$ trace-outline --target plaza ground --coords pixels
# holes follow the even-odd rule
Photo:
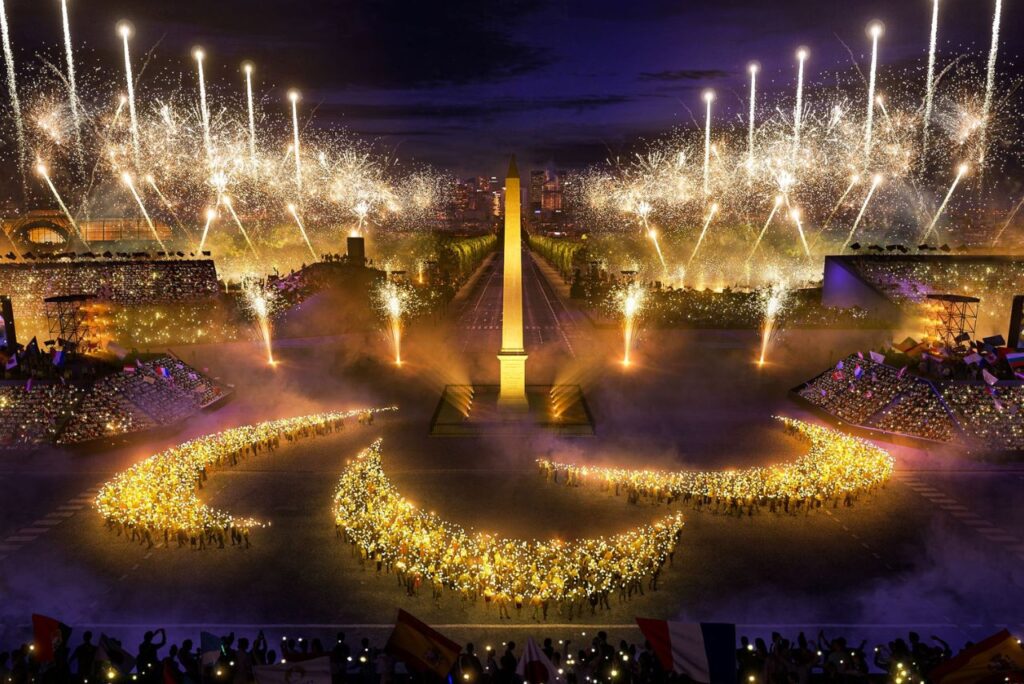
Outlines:
[[[538,456],[590,463],[671,468],[725,468],[793,459],[803,447],[784,435],[773,414],[810,418],[785,393],[847,353],[878,345],[882,331],[787,331],[777,341],[763,370],[753,363],[757,339],[753,331],[644,331],[632,367],[622,368],[620,332],[597,327],[565,300],[564,286],[524,254],[524,313],[530,382],[576,382],[584,386],[598,429],[594,437],[556,437],[549,434],[470,438],[428,438],[429,420],[445,383],[495,382],[500,329],[501,259],[491,260],[442,321],[424,321],[407,331],[403,367],[395,368],[383,333],[279,342],[277,369],[263,367],[258,345],[245,343],[177,349],[182,358],[237,386],[237,399],[165,436],[104,453],[82,454],[59,451],[0,454],[0,644],[24,637],[31,612],[49,613],[72,625],[135,638],[145,628],[169,625],[172,638],[195,637],[201,625],[248,634],[265,625],[270,634],[305,632],[326,635],[344,624],[352,636],[384,634],[399,606],[455,636],[487,643],[518,634],[587,640],[579,633],[610,624],[613,635],[636,639],[634,616],[737,622],[745,634],[825,628],[826,633],[882,640],[913,628],[958,642],[986,635],[1002,625],[1024,629],[1024,505],[1019,497],[1024,466],[977,462],[954,452],[891,447],[898,460],[897,476],[884,490],[848,508],[795,516],[763,514],[740,518],[690,510],[673,566],[664,572],[659,590],[572,620],[551,610],[547,626],[535,626],[529,607],[511,621],[499,621],[496,612],[446,594],[438,605],[426,594],[408,598],[393,578],[364,569],[335,535],[330,505],[343,463],[378,436],[383,436],[385,468],[410,500],[464,526],[520,537],[566,537],[614,533],[665,514],[665,507],[638,505],[592,489],[569,489],[544,481],[533,464]],[[400,411],[365,429],[353,425],[340,436],[309,440],[212,475],[202,496],[213,505],[273,522],[253,535],[253,548],[197,551],[138,547],[108,531],[89,503],[97,487],[115,472],[163,447],[224,427],[319,410],[396,404]]]

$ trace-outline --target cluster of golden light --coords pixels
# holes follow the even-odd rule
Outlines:
[[[628,366],[631,362],[631,352],[634,346],[639,323],[639,317],[642,312],[646,295],[646,289],[639,283],[631,283],[617,290],[614,295],[618,308],[621,312],[623,323],[623,334],[624,350],[622,364]]]
[[[339,425],[348,418],[395,409],[363,409],[344,412],[328,412],[266,422],[234,428],[194,439],[154,455],[119,473],[101,488],[94,502],[97,509],[108,521],[131,527],[144,528],[157,531],[199,533],[230,528],[244,529],[263,525],[258,520],[246,517],[236,517],[229,513],[209,507],[198,497],[198,484],[205,469],[230,463],[231,458],[249,447],[266,444],[271,439],[310,437],[322,429]]]
[[[678,471],[634,470],[581,466],[542,459],[538,461],[543,471],[565,474],[570,482],[633,490],[644,496],[653,498],[708,497],[714,500],[746,502],[771,501],[823,501],[858,495],[882,485],[893,475],[894,459],[888,452],[862,439],[828,428],[785,417],[779,419],[790,429],[810,443],[807,453],[791,463],[724,471]]]
[[[684,521],[679,513],[617,535],[573,540],[518,540],[466,529],[420,509],[401,495],[383,471],[379,439],[345,467],[333,500],[336,523],[365,556],[406,577],[417,577],[487,601],[524,603],[554,601],[574,601],[607,594],[651,575],[665,563],[676,545]]]
[[[917,245],[924,232],[958,245],[962,227],[984,225],[994,234],[1003,223],[1015,191],[998,182],[970,182],[971,177],[993,178],[1022,154],[1018,100],[1008,99],[985,118],[983,102],[984,71],[964,55],[943,63],[929,87],[930,109],[926,120],[921,103],[925,90],[918,69],[891,67],[881,57],[871,80],[876,90],[867,94],[865,81],[845,67],[823,70],[802,47],[787,78],[796,78],[795,93],[767,96],[756,93],[763,69],[750,67],[750,89],[737,109],[706,91],[694,104],[693,124],[646,144],[633,155],[617,157],[567,180],[567,206],[583,216],[590,240],[604,233],[617,236],[606,254],[592,246],[592,256],[616,263],[627,256],[639,258],[650,278],[672,282],[678,266],[688,264],[686,277],[673,284],[695,285],[701,271],[721,270],[728,286],[764,283],[758,263],[783,266],[794,283],[821,278],[820,254],[832,253],[856,241]],[[997,130],[1004,145],[993,145],[982,155],[985,130]],[[865,47],[885,38],[877,21],[867,28]],[[708,226],[709,207],[718,206],[719,213]],[[749,246],[762,239],[764,248],[758,253]]]
[[[391,341],[396,365],[402,365],[402,334],[404,326],[404,321],[407,316],[415,313],[422,305],[413,287],[386,279],[373,293],[373,299],[377,309],[385,320]]]
[[[70,98],[64,81],[48,73],[49,64],[24,64],[25,147],[49,172],[37,182],[68,203],[68,216],[83,217],[98,207],[111,214],[152,217],[174,227],[176,243],[195,251],[199,246],[216,252],[221,273],[234,278],[251,271],[283,270],[309,260],[314,245],[325,252],[344,252],[344,237],[351,231],[421,229],[425,222],[435,220],[446,205],[451,180],[426,167],[402,165],[381,150],[340,128],[307,125],[313,112],[293,90],[271,99],[264,96],[269,87],[255,79],[260,72],[250,61],[228,71],[219,66],[215,46],[198,47],[180,57],[179,64],[137,81],[142,57],[135,53],[135,30],[126,21],[117,27],[118,47],[124,46],[124,59],[79,80]],[[255,246],[249,255],[224,202],[227,197]]]

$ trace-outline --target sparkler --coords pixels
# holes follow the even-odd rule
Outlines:
[[[129,39],[134,31],[132,25],[126,21],[121,21],[117,26],[117,32],[122,37],[123,43],[127,96],[129,109],[132,143],[136,163],[138,163],[140,152],[138,121],[136,110],[135,94],[129,47]]]
[[[297,206],[293,203],[288,203],[287,208],[294,219],[301,232],[303,238],[307,245],[314,260],[316,260],[317,256],[308,236],[304,225],[297,212]]]
[[[39,163],[36,167],[37,174],[42,177],[53,195],[61,210],[84,244],[88,245],[83,234],[51,180],[46,165]]]
[[[715,98],[715,93],[711,90],[706,90],[703,95],[703,98],[706,103],[705,147],[704,154],[703,185],[703,189],[705,196],[709,194],[710,190],[710,168],[711,146],[711,119],[712,103]]]
[[[618,291],[617,295],[619,306],[623,316],[623,331],[624,353],[622,362],[624,366],[629,366],[631,362],[631,352],[635,341],[639,314],[642,310],[646,294],[643,286],[638,283],[633,283]]]
[[[296,187],[301,193],[302,187],[302,176],[300,146],[297,105],[300,96],[297,90],[292,89],[288,94],[288,98],[291,103],[293,130],[293,148],[295,160],[295,169]]]
[[[995,0],[995,5],[992,25],[991,42],[987,65],[986,78],[986,86],[981,119],[981,127],[979,164],[983,164],[987,150],[987,132],[995,82],[999,37],[1002,1]]]
[[[192,50],[192,55],[197,65],[198,81],[200,97],[200,105],[205,149],[209,156],[212,151],[210,128],[210,121],[205,81],[204,67],[205,53],[202,48],[197,47]]]
[[[5,0],[0,0],[0,36],[2,40],[7,76],[8,93],[14,116],[14,121],[18,148],[19,170],[22,181],[23,189],[27,189],[26,175],[26,167],[27,161],[23,121],[16,83],[15,67],[9,32]]]
[[[66,64],[69,93],[69,104],[76,137],[76,154],[80,168],[84,166],[79,108],[73,52],[67,3],[68,0],[61,0],[61,6]]]
[[[713,203],[710,208],[707,216],[704,221],[702,229],[697,242],[687,262],[686,267],[688,269],[696,255],[707,233],[710,223],[719,209],[719,205],[717,203]]]
[[[926,162],[929,140],[929,127],[932,116],[935,86],[934,75],[936,61],[937,39],[940,0],[933,0],[931,27],[929,38],[929,52],[926,77],[926,89],[924,119],[922,123],[923,135],[922,164]]]
[[[230,197],[226,196],[221,197],[221,202],[226,206],[234,222],[245,239],[248,246],[257,260],[260,258],[258,253],[255,247],[243,225],[233,207],[233,203]]]
[[[936,226],[939,219],[943,213],[952,195],[962,178],[969,171],[969,166],[965,163],[959,165],[957,173],[944,198],[922,238],[922,241],[927,240],[928,236],[934,232],[938,240],[938,234],[936,230]]]
[[[245,74],[248,116],[249,132],[249,144],[251,161],[255,164],[256,158],[256,141],[255,124],[254,105],[252,85],[252,75],[254,68],[253,64],[246,61],[243,65],[243,70]]]
[[[805,63],[809,53],[808,48],[800,47],[796,54],[798,61],[798,74],[796,96],[796,102],[794,112],[794,151],[798,151],[800,144],[800,137],[803,106],[804,72]]]
[[[265,349],[268,365],[273,366],[277,364],[273,354],[272,341],[272,328],[270,318],[276,303],[275,294],[272,288],[264,288],[257,278],[245,279],[243,288],[245,293],[247,306],[255,318]]]
[[[763,314],[761,337],[760,355],[758,361],[758,366],[763,366],[766,361],[766,357],[769,344],[776,330],[776,322],[785,305],[789,292],[785,284],[781,280],[762,291],[761,295]]]
[[[141,197],[138,193],[135,187],[133,178],[128,172],[122,173],[122,181],[127,186],[135,200],[144,218],[154,237],[160,246],[161,250],[167,252],[166,247],[160,237],[145,207]]]
[[[879,39],[885,30],[881,22],[875,21],[868,25],[868,33],[872,41],[872,52],[870,65],[868,89],[866,122],[865,127],[865,145],[864,150],[865,160],[870,158],[872,143],[877,65]]]
[[[760,67],[758,63],[754,62],[749,65],[748,69],[750,76],[750,98],[748,120],[748,170],[753,173],[754,165],[754,145],[756,102],[756,79]]]
[[[840,249],[840,252],[844,251],[851,241],[856,230],[864,216],[868,205],[877,188],[881,183],[883,179],[881,175],[877,174],[872,177],[872,183],[848,236]]]
[[[773,206],[765,223],[756,240],[754,245],[749,254],[746,261],[749,264],[755,253],[773,219],[780,207],[783,203],[784,199],[782,195],[776,195]]]
[[[410,290],[396,283],[388,281],[381,286],[377,292],[378,305],[387,320],[394,353],[395,364],[400,366],[402,362],[401,348],[403,325],[403,318],[414,303],[413,295]]]

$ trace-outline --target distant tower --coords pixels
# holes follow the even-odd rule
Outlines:
[[[499,407],[528,410],[525,382],[525,365],[527,357],[523,340],[522,248],[521,243],[521,199],[520,178],[514,155],[510,161],[505,188],[502,336],[502,346],[498,357],[500,365],[500,391],[498,401]]]

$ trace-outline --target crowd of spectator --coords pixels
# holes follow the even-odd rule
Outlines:
[[[345,632],[337,632],[327,644],[319,637],[284,636],[271,640],[260,629],[254,638],[236,637],[234,632],[219,636],[204,631],[198,641],[188,638],[171,645],[164,629],[147,631],[136,648],[103,634],[97,639],[89,630],[57,647],[52,662],[40,663],[34,645],[28,642],[13,650],[0,652],[0,680],[9,684],[121,681],[161,684],[224,682],[240,684],[258,682],[260,666],[322,661],[332,683],[363,684],[388,684],[398,681],[433,683],[445,681],[432,672],[424,675],[409,667],[385,644],[376,644],[368,638],[350,641]],[[926,682],[930,673],[956,656],[951,645],[936,635],[923,639],[916,631],[870,647],[867,641],[855,643],[842,636],[827,637],[821,630],[815,638],[800,632],[793,640],[773,631],[768,639],[741,637],[735,649],[735,680],[720,679],[716,684],[807,684],[821,682],[849,684]],[[566,684],[600,683],[617,684],[684,684],[694,681],[685,675],[667,671],[650,642],[633,643],[625,639],[616,640],[603,630],[594,633],[582,632],[580,644],[567,639],[544,638],[537,647],[556,670],[557,681]],[[521,666],[527,649],[510,640],[480,647],[468,642],[459,652],[446,680],[473,684],[529,684],[537,681],[535,672]],[[290,681],[281,672],[272,681]],[[523,671],[534,674],[524,679]]]
[[[941,442],[961,441],[969,445],[996,451],[1018,451],[1024,449],[1024,387],[1018,383],[1001,382],[991,385],[978,372],[976,381],[961,379],[973,377],[967,371],[950,374],[958,380],[931,379],[853,354],[845,358],[834,367],[808,382],[796,392],[800,397],[834,417],[847,423],[901,435]],[[960,368],[975,368],[961,362]],[[946,378],[932,373],[931,378]]]
[[[90,386],[83,387],[64,382],[42,383],[19,383],[0,386],[0,446],[19,447],[51,443],[74,444],[148,430],[158,426],[180,422],[222,398],[225,392],[217,383],[176,358],[165,356],[153,360],[126,365],[122,370],[102,378]]]

